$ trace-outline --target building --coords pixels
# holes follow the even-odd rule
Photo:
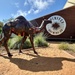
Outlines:
[[[74,13],[75,9],[75,0],[68,0],[63,9],[59,11],[52,13],[46,15],[38,18],[31,21],[35,26],[37,26],[41,25],[41,24],[44,19],[48,19],[52,21],[52,23],[51,24],[47,24],[44,31],[45,37],[46,35],[48,39],[53,40],[51,39],[58,40],[75,40],[75,11]]]

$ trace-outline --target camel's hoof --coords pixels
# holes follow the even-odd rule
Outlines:
[[[19,51],[19,53],[24,53],[21,51]]]
[[[38,55],[38,54],[35,50],[34,53]]]
[[[8,53],[8,56],[10,57],[14,56],[10,53]]]

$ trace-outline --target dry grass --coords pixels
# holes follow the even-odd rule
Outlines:
[[[59,44],[59,49],[65,50],[69,50],[75,52],[75,43],[71,44],[67,42],[63,42]]]

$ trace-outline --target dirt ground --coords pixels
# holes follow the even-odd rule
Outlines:
[[[11,50],[11,52],[13,55],[13,57],[11,58],[8,57],[6,52],[0,48],[1,52],[0,50],[0,75],[75,75],[75,57],[71,55],[63,50],[59,50],[58,48],[58,44],[54,43],[53,44],[52,42],[48,48],[36,48],[36,52],[37,51],[39,55],[34,54],[32,49],[25,49],[21,50],[23,51],[23,54],[18,54],[18,50],[14,51]]]

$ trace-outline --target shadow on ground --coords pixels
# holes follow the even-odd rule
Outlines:
[[[11,63],[13,63],[17,65],[21,70],[26,70],[35,72],[44,71],[50,71],[61,70],[63,65],[63,63],[62,62],[66,60],[66,61],[75,62],[75,59],[66,58],[62,57],[48,57],[38,56],[40,55],[36,56],[38,55],[26,54],[31,56],[35,57],[34,58],[30,60],[28,60],[20,58],[11,58],[1,55],[0,56],[4,57],[5,59],[9,59]]]

